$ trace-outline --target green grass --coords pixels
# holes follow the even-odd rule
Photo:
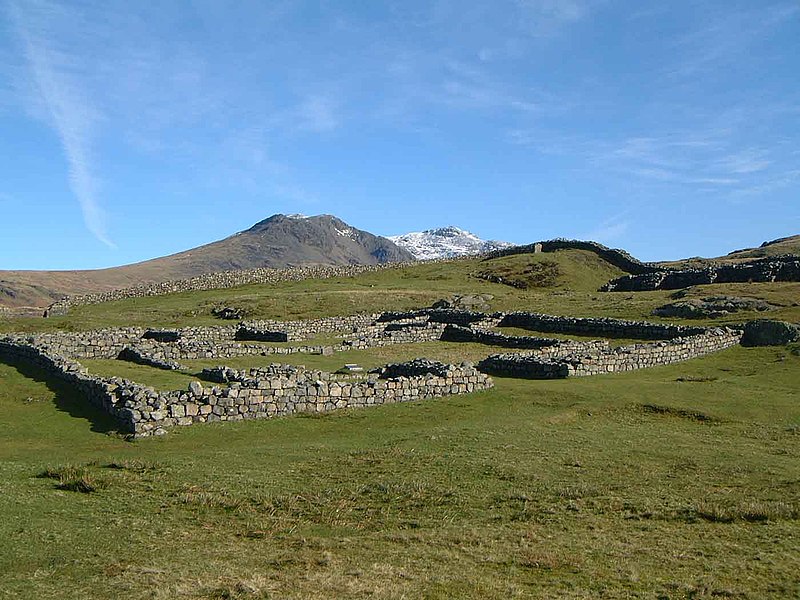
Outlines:
[[[284,283],[278,286],[260,285],[134,299],[73,308],[69,315],[47,319],[0,319],[0,331],[72,331],[114,326],[171,327],[197,325],[226,324],[211,315],[211,309],[221,304],[247,309],[251,319],[275,319],[288,320],[419,308],[455,294],[490,294],[495,297],[490,303],[493,311],[527,310],[565,316],[599,316],[657,321],[662,320],[651,315],[653,309],[670,301],[672,291],[603,293],[596,291],[602,283],[621,273],[592,254],[579,251],[561,251],[555,253],[515,256],[486,261],[476,259],[432,264],[423,264],[401,269],[390,269],[357,277]],[[739,313],[723,320],[687,321],[693,324],[731,323],[766,317],[800,322],[800,283],[774,284],[731,284],[695,287],[689,291],[690,298],[721,294],[758,297],[778,305],[778,309],[767,313]],[[527,265],[537,261],[555,262],[560,272],[556,286],[523,290],[483,280],[473,275],[491,269],[524,271]]]
[[[177,428],[166,437],[130,442],[116,431],[114,423],[63,384],[30,367],[0,365],[0,596],[25,598],[240,599],[273,598],[792,598],[800,595],[796,564],[800,522],[800,351],[790,348],[735,348],[694,361],[630,373],[555,381],[527,381],[497,378],[494,390],[470,395],[327,414]],[[173,295],[82,307],[59,319],[0,322],[0,329],[71,330],[117,325],[170,326],[224,323],[209,316],[211,307],[222,303],[249,309],[253,318],[291,319],[420,307],[452,294],[491,293],[494,310],[532,310],[551,314],[649,319],[650,310],[668,301],[671,292],[601,293],[594,291],[607,274],[580,252],[544,254],[558,266],[556,286],[521,290],[472,277],[487,267],[524,272],[537,257],[422,265],[352,278]],[[474,361],[501,349],[474,344],[428,342],[321,356],[304,354],[186,362],[186,372],[170,372],[119,361],[84,361],[92,373],[125,377],[162,389],[184,389],[201,368],[222,363],[243,369],[279,361],[332,371],[351,361],[368,368],[421,356],[449,362]],[[800,284],[745,284],[696,288],[689,295],[724,294],[761,297],[781,306],[768,316],[800,321]],[[755,317],[739,314],[725,323]]]
[[[73,308],[67,316],[48,319],[20,319],[0,321],[0,330],[79,330],[110,326],[173,326],[223,324],[211,315],[211,308],[221,304],[246,309],[250,319],[276,319],[287,320],[419,308],[455,294],[491,294],[495,297],[491,304],[494,310],[530,309],[569,315],[587,309],[597,302],[595,290],[606,276],[597,274],[598,269],[614,269],[597,263],[596,256],[576,251],[565,251],[551,254],[509,257],[492,261],[464,260],[448,263],[422,264],[400,269],[388,269],[351,278],[289,282],[278,285],[252,285],[223,290],[214,290],[126,300]],[[497,266],[521,264],[528,260],[541,260],[556,261],[563,274],[556,288],[521,290],[476,278],[473,274]],[[608,302],[609,312],[630,311],[630,301]],[[667,298],[667,294],[661,292],[658,298]]]
[[[159,390],[166,391],[188,388],[189,383],[198,380],[196,373],[190,371],[169,371],[145,365],[141,365],[124,361],[109,359],[81,359],[81,364],[88,368],[90,374],[105,377],[121,377]]]
[[[165,437],[128,443],[69,390],[31,370],[0,365],[0,596],[28,598],[514,598],[645,598],[795,598],[799,590],[796,567],[800,498],[800,358],[783,349],[734,348],[699,360],[632,373],[571,380],[538,382],[498,379],[496,389],[472,395],[316,416],[197,426],[177,430]],[[62,477],[101,483],[89,494],[57,488]]]

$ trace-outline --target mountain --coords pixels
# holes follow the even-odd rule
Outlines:
[[[63,295],[106,291],[140,284],[186,278],[213,272],[264,267],[286,267],[311,264],[334,265],[359,264],[374,264],[414,260],[414,256],[389,240],[358,229],[331,215],[306,216],[277,214],[225,239],[172,255],[125,266],[96,270],[72,271],[0,271],[0,306],[14,307],[27,306],[46,306]]]
[[[513,244],[499,241],[485,241],[473,234],[454,226],[450,226],[441,228],[409,233],[387,238],[412,254],[418,259],[422,260],[478,254],[513,246]]]

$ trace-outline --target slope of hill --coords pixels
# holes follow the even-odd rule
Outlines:
[[[791,254],[800,256],[800,234],[763,242],[760,246],[753,248],[747,248],[733,251],[723,256],[712,258],[695,257],[674,261],[668,261],[657,263],[660,267],[679,268],[702,268],[712,264],[745,262],[762,258]]]
[[[220,271],[266,267],[285,267],[306,264],[340,265],[353,264],[377,264],[415,259],[413,255],[385,238],[379,237],[353,227],[331,215],[308,217],[297,215],[287,216],[278,214],[256,224],[249,229],[219,241],[169,256],[109,269],[74,271],[0,271],[0,307],[45,306],[66,294],[77,294],[108,291],[112,289],[129,287],[142,283],[150,283],[187,278]]]
[[[485,253],[509,247],[514,244],[500,241],[485,241],[474,234],[454,226],[450,226],[441,228],[409,233],[388,238],[396,244],[412,253],[418,260],[427,260]]]
[[[790,254],[795,254],[800,255],[800,235],[796,235],[763,242],[758,248],[743,249],[734,251],[722,258],[735,259],[753,259],[771,256]]]

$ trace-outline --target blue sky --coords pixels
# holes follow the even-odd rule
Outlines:
[[[385,236],[455,223],[484,237],[523,243],[560,236],[595,239],[648,260],[722,253],[800,231],[800,4],[797,0],[643,2],[624,0],[239,1],[205,0],[157,2],[0,0],[0,268],[93,268],[122,264],[175,252],[227,236],[275,213],[334,214],[356,226]]]

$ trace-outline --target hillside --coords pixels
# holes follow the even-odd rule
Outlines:
[[[791,254],[800,255],[800,235],[795,235],[764,242],[758,247],[735,250],[725,255],[712,258],[695,257],[674,261],[668,261],[657,263],[659,266],[673,268],[701,268],[713,263],[734,263],[745,262],[761,258]]]
[[[754,259],[771,256],[790,254],[796,254],[800,255],[800,235],[796,235],[763,242],[758,248],[745,249],[733,251],[722,258],[733,259]]]
[[[621,270],[588,251],[561,250],[553,253],[522,254],[488,259],[478,257],[442,262],[427,262],[348,277],[285,282],[273,285],[254,284],[231,288],[178,293],[160,296],[133,298],[71,308],[67,315],[42,319],[0,319],[0,330],[79,330],[111,326],[167,327],[226,323],[211,315],[214,307],[229,306],[243,310],[248,318],[288,320],[419,308],[455,295],[491,295],[490,310],[524,310],[569,316],[599,316],[661,321],[651,314],[654,309],[671,301],[672,292],[663,290],[626,294],[597,292],[600,283],[623,274]],[[711,295],[735,295],[762,299],[775,307],[768,317],[800,322],[800,283],[753,283],[704,286],[690,291],[686,298],[699,298]],[[714,324],[734,322],[763,317],[762,312],[735,313],[728,318],[706,321]],[[525,289],[487,279],[486,275],[532,279]]]
[[[278,214],[262,221],[250,228],[222,240],[169,256],[109,269],[71,271],[0,271],[0,306],[14,307],[29,306],[46,306],[63,295],[98,292],[134,286],[140,283],[151,283],[192,277],[213,272],[264,267],[285,267],[306,264],[340,265],[353,264],[370,264],[414,260],[411,254],[388,240],[358,229],[331,215],[310,217],[288,216]]]

